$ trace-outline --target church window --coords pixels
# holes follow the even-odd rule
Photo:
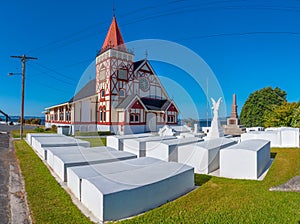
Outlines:
[[[101,90],[100,93],[100,97],[103,98],[105,97],[105,90]]]
[[[120,89],[119,92],[119,96],[121,97],[125,97],[125,90],[124,89]]]
[[[175,121],[175,116],[172,115],[168,115],[168,120],[167,118],[168,122],[169,123],[174,123]]]
[[[140,121],[140,114],[138,113],[131,113],[130,116],[130,123],[139,123]]]
[[[58,119],[57,109],[55,109],[54,112],[54,120],[57,121]]]
[[[99,110],[99,121],[101,122],[105,122],[106,120],[106,111],[105,107],[100,107]]]

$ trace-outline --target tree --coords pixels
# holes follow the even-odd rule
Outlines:
[[[265,122],[264,126],[267,127],[279,127],[283,126],[286,127],[290,127],[292,126],[292,122],[295,112],[296,108],[297,110],[298,104],[294,102],[291,103],[285,102],[281,105],[277,106],[273,106],[273,110],[269,111],[264,114],[264,118]]]
[[[286,92],[277,87],[273,89],[272,87],[267,87],[260,90],[258,90],[250,94],[243,107],[240,116],[241,122],[244,126],[249,127],[260,126],[264,126],[265,122],[266,116],[265,114],[269,113],[274,110],[274,107],[277,106],[281,105],[285,102],[287,102],[286,99]]]
[[[294,111],[294,113],[292,117],[291,126],[295,128],[300,128],[300,103],[299,101],[298,106]]]

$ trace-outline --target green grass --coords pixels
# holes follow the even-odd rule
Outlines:
[[[82,140],[90,142],[92,148],[93,147],[102,146],[106,146],[106,138],[102,138],[98,137],[100,138],[83,138]]]
[[[273,164],[267,175],[263,181],[239,180],[235,180],[213,177],[206,175],[195,175],[195,183],[199,187],[190,193],[178,199],[139,216],[120,222],[125,223],[278,223],[282,224],[287,223],[292,223],[299,224],[300,218],[300,193],[290,192],[270,192],[269,188],[283,183],[295,176],[300,174],[300,149],[272,149],[272,155],[275,159]],[[26,189],[33,219],[37,223],[90,223],[72,203],[70,198],[54,179],[44,165],[27,144],[23,141],[15,141],[16,152],[20,162],[23,175],[25,179]],[[97,142],[99,138],[90,140]]]
[[[25,138],[27,133],[57,133],[50,130],[45,131],[41,132],[36,130],[37,129],[32,129],[34,130],[23,130],[23,137]],[[11,133],[13,138],[20,138],[20,130],[12,130]]]
[[[196,185],[203,185],[187,195],[137,217],[122,221],[121,224],[134,223],[281,223],[293,223],[297,224],[300,223],[300,193],[290,192],[270,192],[269,187],[280,185],[296,175],[300,175],[300,149],[272,149],[272,155],[276,155],[275,160],[264,181],[238,180],[234,180],[203,175],[195,175]]]
[[[19,160],[22,172],[25,182],[25,187],[27,194],[30,209],[33,221],[33,223],[44,223],[42,224],[51,223],[93,223],[88,218],[84,216],[76,206],[72,202],[71,198],[57,182],[43,163],[25,141],[15,141],[14,143],[16,151],[16,154]]]

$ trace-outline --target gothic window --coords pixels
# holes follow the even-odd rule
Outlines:
[[[120,89],[119,92],[119,96],[123,98],[124,96],[125,98],[125,90],[124,89]]]
[[[102,121],[103,115],[103,111],[102,107],[100,107],[99,112],[99,121],[102,122],[103,120]]]
[[[99,121],[101,122],[105,122],[106,120],[106,111],[105,107],[100,107],[99,110]]]
[[[100,92],[100,97],[103,98],[105,97],[105,90],[102,89]]]
[[[70,121],[71,119],[71,115],[70,111],[66,111],[66,116],[65,114],[66,118],[66,121]]]
[[[138,113],[131,113],[130,116],[130,123],[139,123],[140,121],[140,114]]]
[[[58,119],[57,109],[55,109],[54,112],[54,120],[57,121]]]
[[[167,118],[168,122],[169,123],[175,123],[175,116],[173,115],[168,115],[168,120]]]

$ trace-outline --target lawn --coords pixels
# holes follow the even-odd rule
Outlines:
[[[57,133],[51,130],[47,130],[47,131],[45,130],[42,128],[35,128],[37,129],[28,130],[24,129],[23,132],[23,137],[25,138],[27,133],[28,133]],[[13,138],[20,138],[20,130],[12,130],[11,133]],[[41,132],[42,131],[39,131],[43,129],[44,130]]]
[[[33,223],[44,223],[42,224],[51,223],[91,223],[87,217],[83,215],[79,209],[73,204],[71,198],[57,182],[43,163],[26,142],[18,140],[20,141],[14,141],[14,145],[16,150],[16,154],[20,162],[22,172],[25,182],[25,188],[26,190]]]
[[[281,223],[299,223],[300,219],[300,193],[290,192],[269,192],[269,188],[283,183],[295,176],[300,174],[300,149],[272,149],[272,156],[276,158],[267,176],[263,181],[235,180],[213,177],[205,175],[195,175],[195,183],[202,186],[190,193],[174,201],[139,216],[120,222],[122,223]],[[38,223],[90,223],[72,203],[70,198],[66,192],[60,187],[44,165],[27,144],[23,141],[15,141],[15,146],[17,155],[20,161],[22,172],[25,179],[26,189],[33,219]]]
[[[123,223],[204,223],[290,223],[300,224],[300,193],[290,192],[270,192],[269,187],[280,185],[296,175],[300,175],[300,149],[272,149],[272,155],[275,156],[275,160],[266,178],[262,181],[240,180],[234,180],[200,175],[196,175],[196,183],[205,183],[199,188],[183,197],[137,217],[120,222]]]
[[[90,142],[91,147],[104,146],[106,146],[106,139],[105,137],[103,138],[100,137],[96,138],[82,138],[82,140]]]

